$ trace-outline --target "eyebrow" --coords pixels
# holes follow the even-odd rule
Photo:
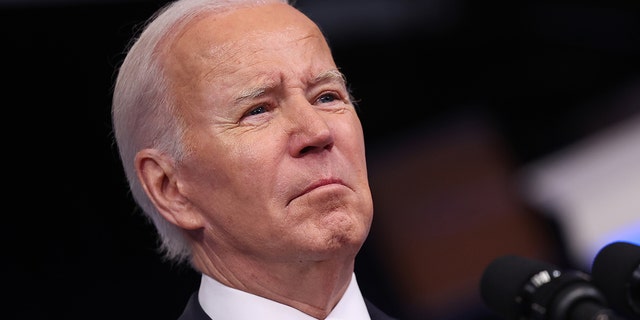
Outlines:
[[[260,87],[244,89],[240,92],[238,96],[234,99],[236,103],[240,103],[245,100],[250,100],[259,97],[265,93],[270,87],[268,86],[264,86],[266,87]]]
[[[343,73],[336,69],[332,69],[323,72],[314,77],[311,82],[312,84],[323,82],[337,82],[342,84],[346,84],[346,79]],[[242,101],[249,100],[257,98],[261,96],[270,89],[274,88],[274,85],[268,85],[257,87],[249,88],[242,90],[234,100],[237,103],[241,103]]]
[[[344,84],[346,83],[346,78],[343,73],[336,69],[331,69],[320,74],[313,79],[312,83],[317,83],[327,81],[335,81]]]

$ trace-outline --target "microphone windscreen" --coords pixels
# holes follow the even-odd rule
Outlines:
[[[595,256],[592,266],[592,280],[606,296],[612,306],[618,307],[626,310],[630,308],[626,303],[630,298],[628,289],[631,285],[634,272],[640,265],[640,247],[631,243],[625,242],[614,242],[602,248]]]
[[[506,255],[493,260],[484,271],[481,278],[480,287],[480,291],[481,297],[486,305],[494,311],[508,319],[519,319],[523,311],[522,301],[517,301],[526,285],[534,275],[544,270],[551,271],[555,270],[554,266],[539,261],[513,255]]]

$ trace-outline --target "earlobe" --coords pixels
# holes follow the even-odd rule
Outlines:
[[[188,230],[194,230],[202,227],[200,216],[190,205],[189,200],[181,191],[179,181],[179,177],[175,169],[175,163],[171,158],[154,149],[143,149],[136,154],[135,163],[136,171],[140,182],[143,188],[159,212],[166,220],[179,227]]]

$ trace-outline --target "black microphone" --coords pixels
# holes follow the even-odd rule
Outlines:
[[[602,248],[596,255],[594,259],[591,271],[593,282],[606,296],[611,307],[623,315],[628,316],[632,319],[640,319],[640,247],[631,243],[625,242],[613,242]]]
[[[539,261],[513,255],[507,255],[498,258],[491,262],[482,274],[480,285],[481,296],[485,304],[496,313],[508,320],[609,320],[618,319],[614,312],[607,307],[605,297],[591,281],[589,274],[575,270],[564,272],[552,265]]]

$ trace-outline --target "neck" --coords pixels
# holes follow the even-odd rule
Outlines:
[[[352,278],[354,267],[354,255],[347,255],[341,257],[324,260],[302,261],[268,262],[236,255],[221,255],[215,251],[194,249],[193,264],[195,268],[225,285],[240,290],[266,298],[295,308],[315,318],[325,319],[341,298],[347,289]]]

